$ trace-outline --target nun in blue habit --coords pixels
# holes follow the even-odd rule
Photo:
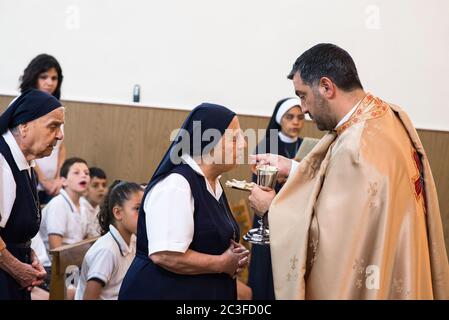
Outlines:
[[[40,206],[36,190],[37,184],[36,176],[33,167],[33,160],[50,155],[58,140],[64,138],[60,127],[64,121],[64,112],[60,102],[54,97],[39,90],[31,89],[23,93],[15,100],[11,104],[0,117],[0,241],[0,300],[29,300],[31,287],[41,284],[46,275],[45,271],[38,261],[36,255],[30,246],[31,240],[39,230],[41,218]],[[43,121],[37,120],[44,117]]]
[[[256,148],[255,154],[262,153],[268,153],[277,154],[291,159],[294,158],[302,142],[302,138],[299,135],[304,123],[304,115],[300,108],[300,102],[298,98],[286,98],[279,101],[275,107],[267,128],[265,137]],[[275,300],[270,247],[269,245],[253,245],[251,253],[251,262],[249,268],[248,284],[252,290],[254,300]],[[253,229],[259,226],[257,216],[254,216]],[[283,186],[278,182],[275,187],[275,192],[278,193]],[[256,183],[257,177],[253,173],[252,181]]]
[[[237,151],[242,151],[246,144],[242,136],[238,120],[234,112],[222,106],[205,103],[197,107],[189,114],[177,136],[166,153],[147,186],[139,212],[137,236],[137,250],[136,255],[124,279],[120,290],[119,299],[188,299],[237,299],[236,276],[247,265],[249,252],[237,242],[240,237],[239,227],[232,214],[219,180],[221,174],[234,168]],[[207,162],[200,156],[207,153],[211,150],[214,157],[233,152],[232,163]]]

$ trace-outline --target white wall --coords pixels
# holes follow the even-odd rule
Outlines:
[[[241,114],[270,115],[277,99],[294,94],[292,84],[286,77],[295,59],[305,50],[318,42],[333,42],[348,50],[355,61],[365,88],[387,100],[401,105],[410,115],[419,128],[449,130],[449,106],[446,100],[449,50],[449,0],[323,0],[319,1],[291,0],[83,0],[0,0],[0,93],[15,93],[18,86],[18,78],[32,57],[43,52],[53,54],[62,64],[64,74],[63,95],[65,99],[127,103],[131,102],[133,84],[141,84],[141,103],[154,106],[190,108],[205,100],[229,106]]]

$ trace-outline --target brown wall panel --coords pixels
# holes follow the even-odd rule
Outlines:
[[[152,174],[170,143],[169,138],[170,132],[182,124],[188,112],[186,111],[103,104],[65,101],[66,111],[65,140],[67,147],[68,156],[79,156],[86,159],[91,166],[99,166],[105,170],[111,182],[115,179],[124,179],[137,182],[147,182]],[[449,250],[449,132],[426,130],[418,130],[420,136],[429,158],[438,192],[446,240],[446,246]],[[244,131],[249,128],[264,129],[268,121],[268,117],[250,116],[243,115],[238,118]],[[250,180],[249,166],[242,165],[236,169],[224,175],[222,181],[233,178]],[[302,135],[312,137],[320,137],[324,134],[317,130],[313,123],[306,122]],[[246,197],[247,193],[231,189],[225,189],[231,203],[237,203],[241,198]],[[13,97],[7,96],[0,96],[0,113],[4,110]]]

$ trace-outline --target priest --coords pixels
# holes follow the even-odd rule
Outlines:
[[[301,100],[302,111],[309,114],[319,129],[328,132],[310,153],[299,163],[280,156],[265,154],[255,156],[256,162],[278,166],[280,177],[289,177],[279,194],[255,187],[249,196],[250,204],[257,213],[262,214],[269,210],[270,241],[275,292],[276,299],[449,299],[449,269],[436,190],[426,153],[415,129],[406,113],[400,108],[364,91],[353,60],[346,51],[333,44],[318,44],[305,52],[297,59],[288,77],[293,82],[296,93]]]

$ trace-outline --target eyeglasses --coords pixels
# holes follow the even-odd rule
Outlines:
[[[296,117],[297,120],[300,121],[305,119],[305,118],[304,114],[298,115],[294,116],[296,115],[290,114],[286,114],[283,116],[287,121],[291,121]]]

